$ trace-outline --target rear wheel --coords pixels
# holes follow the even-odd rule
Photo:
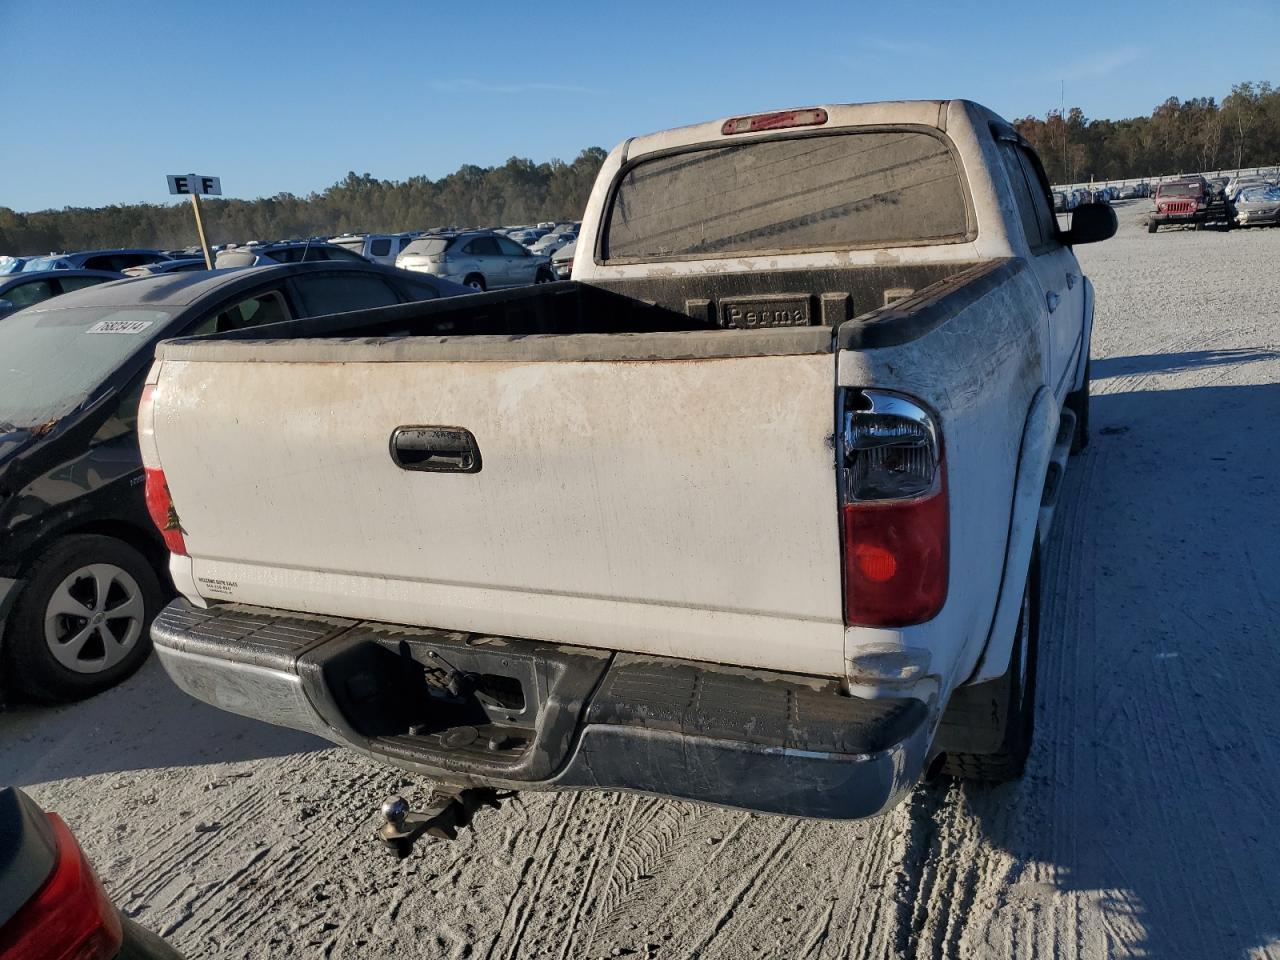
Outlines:
[[[535,278],[535,284],[540,284],[553,282],[555,278],[551,271],[546,268],[540,268]]]
[[[1039,570],[1037,558],[1033,555],[1024,591],[1008,669],[1003,676],[967,691],[964,698],[954,698],[948,709],[948,721],[962,724],[966,718],[957,711],[970,711],[975,727],[986,726],[992,716],[1002,716],[1003,724],[998,749],[988,753],[948,752],[942,770],[944,774],[963,779],[996,783],[1017,779],[1023,774],[1034,736],[1036,672],[1039,619]]]
[[[485,281],[482,275],[478,274],[470,274],[464,280],[464,285],[474,290],[483,292],[487,289]]]
[[[136,671],[150,651],[150,626],[163,597],[156,573],[143,555],[125,542],[106,536],[80,535],[64,538],[46,549],[31,565],[26,575],[27,583],[4,632],[4,655],[14,691],[45,701],[79,700],[103,691]]]

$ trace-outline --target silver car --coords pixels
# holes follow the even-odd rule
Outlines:
[[[572,271],[576,242],[576,238],[569,243],[563,246],[553,254],[551,259],[552,267],[558,280],[566,280],[570,278]]]
[[[1239,226],[1274,225],[1280,222],[1280,186],[1246,186],[1239,194],[1234,204],[1236,221]]]
[[[396,266],[402,269],[426,273],[451,280],[480,291],[554,281],[549,257],[536,255],[514,240],[489,230],[424,236],[410,243],[397,259]]]

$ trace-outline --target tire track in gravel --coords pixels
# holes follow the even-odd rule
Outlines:
[[[553,899],[534,898],[529,905],[525,924],[540,933],[539,940],[553,944],[550,949],[534,954],[534,947],[522,954],[573,957],[590,955],[600,943],[635,939],[644,907],[643,889],[676,862],[683,846],[691,845],[707,811],[693,804],[617,794],[586,794],[578,826],[567,838],[562,834],[555,839],[555,866],[548,869],[548,887],[558,893]],[[519,935],[504,948],[507,956],[514,958],[522,940]],[[616,929],[614,923],[623,907],[627,913],[628,929]]]
[[[126,910],[132,917],[140,900],[144,905],[168,884],[177,870],[188,871],[217,856],[222,846],[235,836],[235,831],[226,829],[262,815],[271,801],[270,792],[252,788],[251,784],[237,783],[229,793],[233,796],[237,793],[243,794],[228,806],[212,811],[212,815],[201,817],[201,823],[220,825],[218,829],[205,831],[187,822],[174,823],[175,828],[185,828],[192,831],[174,844],[156,843],[149,849],[153,856],[146,857],[131,873],[111,884],[113,894],[124,899]]]
[[[168,936],[190,924],[192,938],[215,933],[219,939],[236,942],[279,905],[260,898],[244,895],[247,890],[272,887],[271,877],[287,877],[290,888],[301,889],[313,876],[327,867],[337,844],[349,840],[370,827],[367,817],[357,816],[345,831],[330,821],[319,820],[323,807],[306,804],[305,809],[313,809],[317,825],[298,829],[296,837],[277,838],[254,851],[246,863],[222,882],[191,890],[191,897],[179,906],[183,916],[168,928]],[[249,801],[235,804],[215,838],[233,832],[236,827],[262,818],[277,799],[275,790],[257,788]],[[370,766],[347,781],[342,796],[325,798],[331,810],[342,799],[352,798],[356,810],[367,807],[376,785],[389,779],[386,770]],[[311,769],[328,767],[331,758],[321,753],[298,756],[290,772],[305,783]],[[199,868],[204,862],[221,853],[222,842],[213,842],[180,865],[182,869]]]
[[[531,884],[525,885],[523,878],[512,901],[515,910],[507,909],[513,918],[511,941],[503,945],[502,957],[506,960],[515,960],[519,957],[535,955],[531,952],[521,955],[520,950],[532,918],[538,910],[557,903],[557,900],[542,901],[541,894],[549,877],[556,871],[564,852],[562,845],[565,836],[574,822],[576,809],[584,796],[578,792],[557,795],[548,807],[547,827],[551,839],[540,862],[535,848],[533,859],[538,865]],[[551,824],[558,811],[560,818],[559,828],[552,831]],[[489,951],[489,956],[493,956],[502,932]],[[539,835],[540,842],[544,834]]]

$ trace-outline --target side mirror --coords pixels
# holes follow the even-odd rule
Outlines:
[[[1067,246],[1103,241],[1114,236],[1118,228],[1118,222],[1114,209],[1106,203],[1094,202],[1078,205],[1072,213],[1071,227],[1060,235],[1061,242]]]
[[[16,309],[14,304],[9,299],[0,299],[0,314],[6,314],[12,312]]]

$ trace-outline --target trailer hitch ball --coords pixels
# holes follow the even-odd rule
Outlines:
[[[474,788],[453,792],[433,792],[425,809],[418,811],[411,810],[405,798],[397,796],[389,799],[380,807],[384,822],[375,835],[390,853],[400,859],[407,857],[412,850],[415,841],[424,835],[439,840],[455,840],[459,829],[470,826],[474,812],[482,807],[498,807],[501,800],[513,795],[485,788]]]

